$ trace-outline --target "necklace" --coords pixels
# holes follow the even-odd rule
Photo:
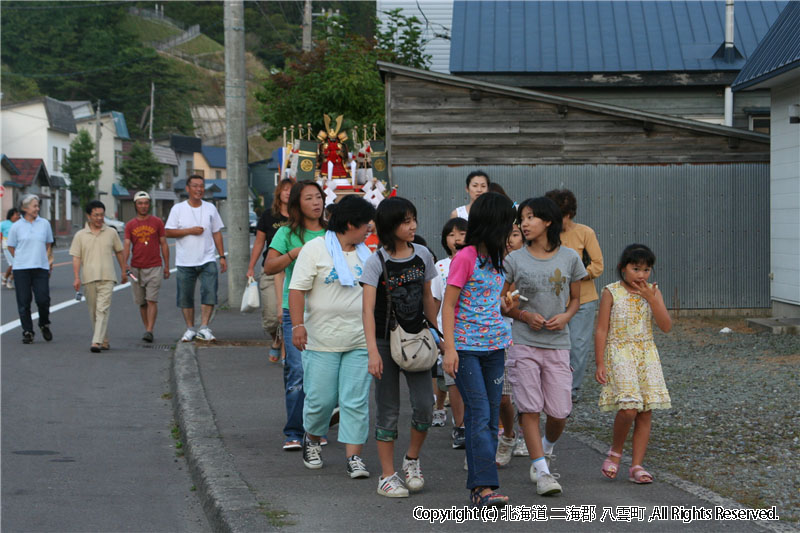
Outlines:
[[[199,207],[195,208],[189,204],[191,211],[192,214],[197,226],[201,226],[202,228],[203,212],[203,204],[201,203]],[[195,212],[196,209],[199,209],[200,214],[199,221],[197,215]]]

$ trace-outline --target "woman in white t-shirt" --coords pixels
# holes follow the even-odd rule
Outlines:
[[[346,196],[334,207],[325,235],[309,241],[299,253],[289,285],[289,311],[293,325],[291,343],[302,352],[304,400],[303,409],[303,425],[305,432],[302,445],[304,466],[313,470],[323,467],[321,455],[321,439],[327,432],[334,408],[340,405],[338,440],[345,444],[347,474],[352,478],[370,477],[360,455],[368,436],[369,422],[369,409],[368,405],[371,377],[368,371],[368,355],[362,319],[362,288],[359,283],[365,262],[371,254],[364,241],[370,230],[370,223],[375,215],[375,207],[359,196]]]
[[[468,204],[463,206],[458,207],[451,212],[450,218],[454,218],[459,217],[468,220],[469,216],[469,210],[477,198],[489,190],[490,179],[486,173],[480,170],[469,173],[466,179],[466,191],[470,200]]]

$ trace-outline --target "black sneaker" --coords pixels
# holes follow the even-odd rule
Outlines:
[[[351,479],[362,478],[369,478],[370,474],[365,465],[362,459],[357,455],[353,455],[347,459],[347,473]]]
[[[48,341],[48,342],[52,341],[53,337],[53,336],[49,328],[49,325],[40,325],[40,329],[44,340]]]
[[[319,441],[315,442],[309,439],[307,434],[303,436],[302,449],[303,462],[306,467],[310,469],[318,469],[322,468],[323,464],[321,457],[321,445]]]
[[[452,445],[453,449],[465,449],[465,427],[454,427],[452,434]]]
[[[22,340],[23,344],[32,344],[33,342],[34,337],[34,333],[31,331],[23,331],[23,338]]]

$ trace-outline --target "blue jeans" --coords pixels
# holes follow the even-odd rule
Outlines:
[[[572,393],[574,394],[581,386],[590,353],[594,354],[593,337],[595,316],[598,304],[597,300],[580,305],[579,309],[569,322],[568,326],[571,345],[570,354],[570,365],[572,368]]]
[[[303,387],[303,374],[302,355],[292,343],[292,324],[289,309],[283,308],[282,326],[286,354],[284,368],[285,401],[287,417],[287,421],[283,431],[287,440],[302,440],[305,431],[303,424],[303,411],[305,395]]]
[[[32,268],[26,269],[13,270],[16,298],[21,325],[23,331],[33,332],[33,324],[31,316],[31,303],[34,298],[38,309],[40,326],[50,325],[49,314],[50,299],[49,290],[49,271],[45,269]]]
[[[195,304],[194,299],[194,295],[196,283],[199,277],[200,283],[201,305],[217,305],[218,277],[217,261],[211,261],[202,265],[189,267],[183,266],[177,266],[177,306],[182,309],[193,309]]]
[[[466,456],[468,465],[467,488],[488,487],[495,489],[499,487],[498,473],[495,460],[498,439],[499,409],[503,385],[505,350],[485,351],[466,351],[458,350],[459,363],[455,381],[463,400],[465,409],[464,417],[466,440]]]

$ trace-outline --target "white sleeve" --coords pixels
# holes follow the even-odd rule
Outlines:
[[[180,208],[180,204],[175,204],[171,209],[169,213],[168,218],[165,224],[165,229],[180,229],[180,216],[179,212]]]
[[[214,233],[219,232],[224,226],[223,222],[220,216],[219,212],[216,207],[212,205],[213,209],[213,213],[211,221],[211,232]]]

